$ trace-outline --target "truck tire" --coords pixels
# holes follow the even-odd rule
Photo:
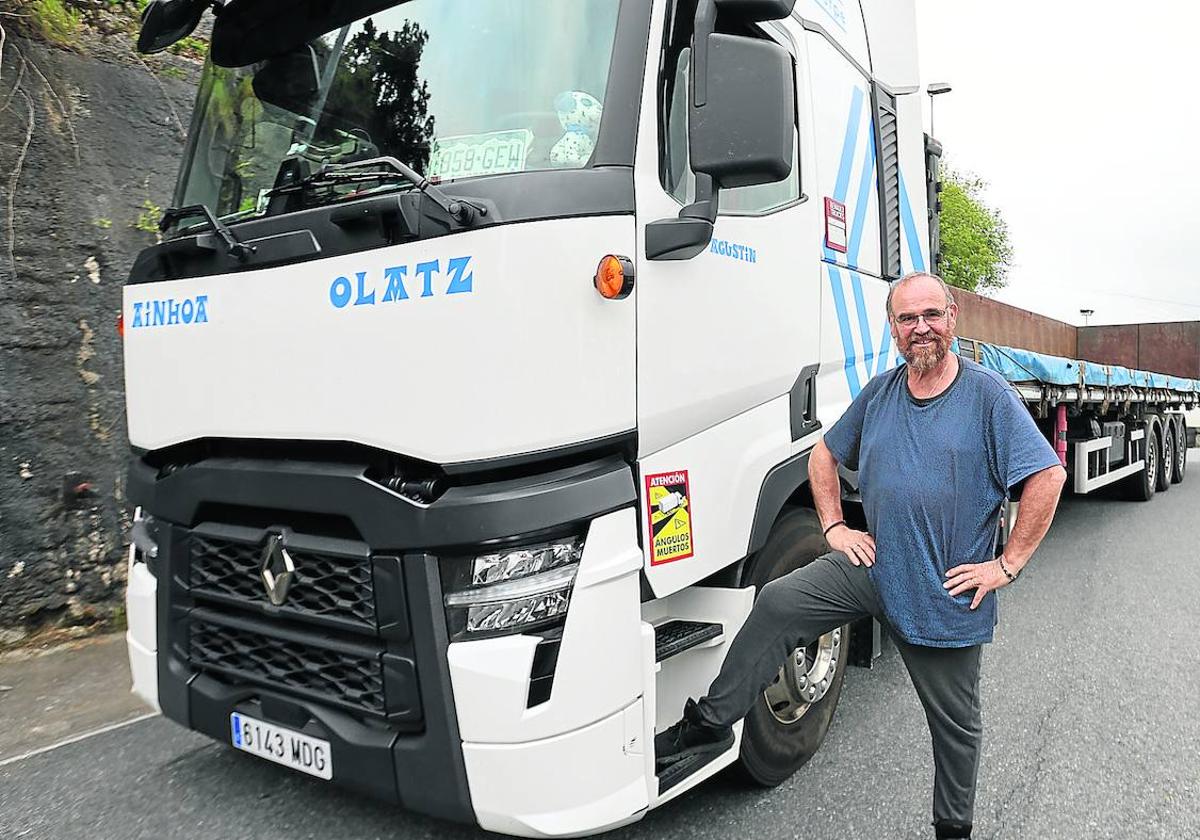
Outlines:
[[[1186,421],[1181,418],[1176,426],[1176,448],[1175,465],[1171,481],[1177,484],[1182,482],[1186,471],[1188,450]]]
[[[840,696],[849,654],[850,628],[848,624],[823,636],[811,645],[796,651],[745,718],[740,751],[740,765],[743,775],[755,783],[767,787],[777,786],[788,778],[815,754],[827,732]],[[742,586],[753,585],[760,591],[765,584],[809,563],[829,551],[815,512],[805,509],[792,509],[784,512],[774,525],[763,548],[747,563],[742,575]]]
[[[1124,481],[1128,498],[1135,501],[1150,501],[1153,497],[1157,486],[1158,466],[1158,445],[1155,427],[1149,422],[1144,425],[1145,433],[1145,449],[1144,468]]]
[[[1176,459],[1176,448],[1174,423],[1168,420],[1160,425],[1162,436],[1162,448],[1156,488],[1159,492],[1166,492],[1174,482],[1174,474]]]

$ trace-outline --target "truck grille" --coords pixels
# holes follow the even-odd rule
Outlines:
[[[288,548],[296,567],[296,576],[281,610],[303,616],[337,620],[373,633],[376,625],[375,598],[369,557],[341,556],[337,554]],[[260,575],[263,541],[245,541],[192,533],[189,538],[190,571],[192,591],[198,596],[215,595],[220,598],[257,606],[269,603]]]
[[[270,636],[247,628],[215,623],[193,614],[189,636],[189,659],[193,667],[277,690],[284,690],[320,702],[378,716],[386,714],[383,670],[380,651],[374,651],[370,647],[340,644],[322,644],[316,640],[302,642]]]
[[[382,719],[401,729],[419,729],[422,719],[400,558],[390,554],[375,554],[356,532],[319,533],[320,522],[269,512],[258,517],[264,524],[206,520],[191,528],[175,530],[167,562],[178,570],[166,578],[184,587],[190,604],[186,620],[179,622],[174,649],[193,668],[231,686],[252,686],[342,709],[361,719]],[[283,605],[272,604],[261,576],[262,557],[272,534],[279,534],[296,569]]]

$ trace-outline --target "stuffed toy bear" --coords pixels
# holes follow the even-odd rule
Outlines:
[[[553,165],[564,167],[582,167],[590,159],[594,148],[602,113],[602,105],[596,98],[582,91],[567,91],[558,95],[553,102],[560,124],[565,133],[551,149],[550,160]]]

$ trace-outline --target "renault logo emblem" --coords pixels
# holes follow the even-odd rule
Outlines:
[[[277,606],[282,605],[286,600],[289,588],[294,578],[295,566],[293,559],[285,546],[281,535],[273,534],[269,538],[262,554],[260,569],[260,575],[271,603]]]

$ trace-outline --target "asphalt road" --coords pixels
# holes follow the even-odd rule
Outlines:
[[[984,654],[985,749],[977,803],[976,838],[1200,838],[1200,628],[1197,624],[1200,576],[1200,454],[1193,450],[1189,480],[1146,505],[1096,498],[1067,498],[1043,548],[1017,584],[1003,591],[998,639]],[[156,717],[0,766],[0,838],[194,838],[267,840],[484,837],[484,832],[406,814],[223,747]],[[723,775],[612,836],[622,840],[743,837],[815,840],[931,837],[928,827],[932,765],[922,712],[895,650],[890,648],[871,671],[851,669],[831,734],[816,758],[776,791],[755,790]]]

